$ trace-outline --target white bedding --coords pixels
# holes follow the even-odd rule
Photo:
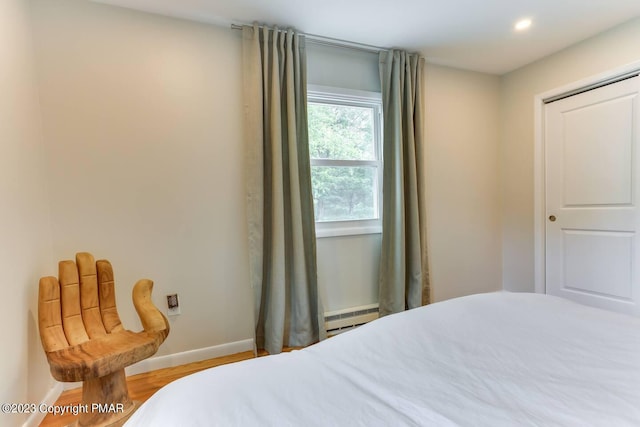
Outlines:
[[[546,295],[499,292],[459,298],[383,318],[300,351],[259,358],[214,368],[178,380],[161,389],[135,413],[125,426],[413,426],[640,426],[640,319],[598,310]]]

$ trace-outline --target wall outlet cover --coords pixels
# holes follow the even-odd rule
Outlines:
[[[178,294],[170,294],[168,295],[167,296],[167,314],[171,316],[173,315],[177,315],[181,314],[178,296]]]

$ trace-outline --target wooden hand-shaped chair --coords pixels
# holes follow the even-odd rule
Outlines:
[[[41,340],[54,378],[64,382],[83,381],[83,405],[87,405],[88,411],[79,415],[78,426],[106,426],[127,418],[137,407],[130,399],[126,383],[124,368],[154,354],[169,333],[168,321],[151,301],[152,281],[147,279],[138,280],[133,289],[133,302],[145,330],[135,333],[123,328],[116,307],[113,271],[110,262],[102,259],[96,262],[90,253],[77,253],[75,263],[70,260],[60,262],[58,278],[44,277],[40,279],[38,316]],[[99,404],[102,410],[92,411],[93,404]]]

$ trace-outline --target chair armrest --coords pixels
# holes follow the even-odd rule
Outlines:
[[[153,281],[146,279],[141,279],[134,286],[132,295],[135,308],[142,323],[143,327],[146,332],[161,332],[166,337],[169,332],[169,324],[166,318],[153,303],[151,300],[151,296],[153,285]]]

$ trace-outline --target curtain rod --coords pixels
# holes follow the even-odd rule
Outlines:
[[[305,36],[308,41],[320,45],[345,48],[372,53],[377,53],[389,51],[391,49],[366,44],[355,42],[334,38],[301,32],[300,32],[298,34]],[[231,28],[235,30],[241,30],[244,25],[231,24]],[[261,24],[258,28],[264,28]]]

